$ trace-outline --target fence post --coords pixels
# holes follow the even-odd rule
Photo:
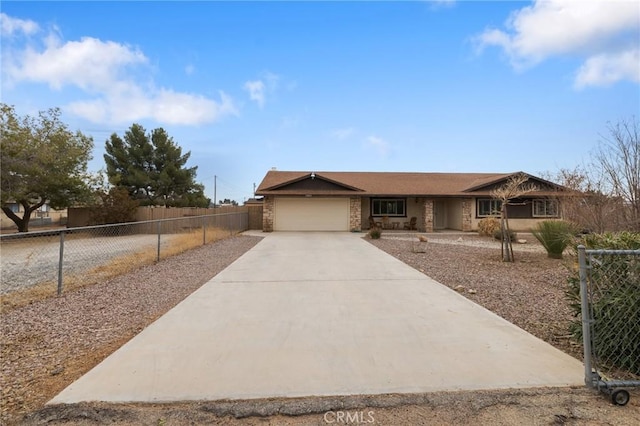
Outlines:
[[[592,364],[591,331],[591,323],[588,294],[587,270],[586,255],[586,250],[584,245],[578,245],[578,251],[580,286],[582,325],[584,357],[585,379],[585,384],[590,387],[594,385]]]
[[[206,245],[206,216],[203,216],[202,220],[203,234],[203,245]]]
[[[62,293],[63,287],[63,263],[64,249],[65,231],[61,231],[60,234],[59,260],[58,271],[57,294],[59,297]]]
[[[161,221],[158,221],[157,224],[157,257],[156,261],[158,262],[160,261],[160,257],[161,233]]]

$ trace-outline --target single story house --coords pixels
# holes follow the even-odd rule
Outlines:
[[[257,189],[256,195],[263,196],[263,231],[358,231],[369,228],[371,221],[379,222],[383,220],[391,229],[403,229],[414,217],[415,229],[424,232],[447,229],[465,231],[477,230],[478,222],[483,218],[497,214],[501,207],[501,201],[491,198],[491,191],[503,185],[512,177],[520,173],[406,173],[384,172],[326,172],[280,171],[273,169],[268,172]],[[560,218],[560,196],[567,188],[528,174],[529,182],[535,185],[536,191],[527,194],[521,199],[513,200],[508,204],[507,209],[511,229],[518,231],[530,230],[539,220]]]

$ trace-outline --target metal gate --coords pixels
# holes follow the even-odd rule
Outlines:
[[[585,384],[611,396],[611,401],[617,405],[625,405],[629,400],[629,392],[623,388],[640,387],[640,250],[589,250],[582,246],[578,246],[579,259],[583,341],[584,345]]]

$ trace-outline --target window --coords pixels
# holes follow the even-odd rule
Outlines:
[[[406,217],[406,208],[405,210],[406,200],[404,199],[372,199],[371,211],[373,216],[397,216]]]
[[[558,217],[558,204],[557,200],[549,199],[537,199],[533,201],[533,217]]]
[[[20,211],[20,204],[16,203],[8,203],[10,210],[14,213],[19,213]]]
[[[499,215],[501,210],[502,204],[501,200],[493,199],[477,199],[477,217],[483,217],[495,215]]]

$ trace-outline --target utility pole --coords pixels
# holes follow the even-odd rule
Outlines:
[[[256,188],[256,184],[254,181],[253,186],[253,196],[255,199]]]
[[[216,208],[217,202],[217,175],[214,175],[214,203],[213,207]]]

